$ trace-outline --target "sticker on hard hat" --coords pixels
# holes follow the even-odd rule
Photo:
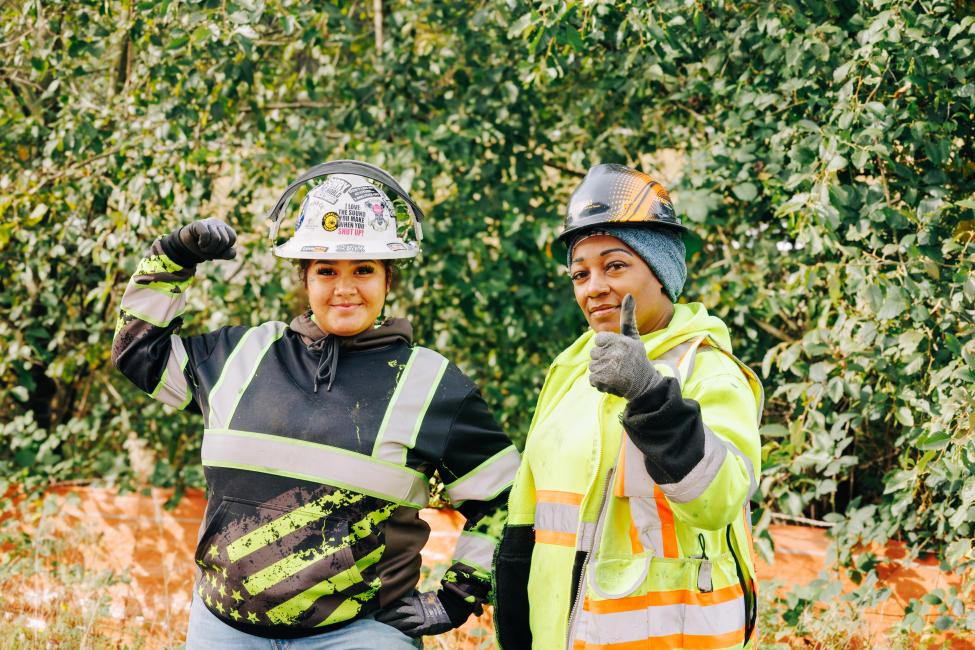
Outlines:
[[[366,213],[356,205],[350,203],[339,209],[339,215],[340,215],[337,234],[344,236],[355,236],[359,237],[363,236],[364,232]]]
[[[392,251],[401,251],[409,249],[405,244],[397,242],[392,243],[387,243],[388,248]]]
[[[334,204],[338,199],[351,185],[351,183],[343,179],[335,177],[329,177],[322,185],[318,186],[311,191],[311,194],[316,197],[320,197],[329,203]]]
[[[324,253],[328,252],[329,248],[327,246],[313,245],[303,246],[300,250],[300,252],[307,252]]]
[[[361,201],[368,198],[379,197],[380,193],[376,188],[369,186],[361,186],[359,187],[355,187],[348,190],[348,194],[356,201]]]
[[[386,204],[381,200],[366,200],[365,203],[368,209],[373,213],[373,217],[369,222],[370,226],[377,231],[385,231],[388,225],[384,215],[387,209]]]
[[[365,252],[365,246],[360,244],[342,244],[336,247],[336,253],[360,253]]]
[[[338,226],[339,222],[339,215],[335,212],[329,212],[324,215],[323,220],[323,226],[324,230],[329,231],[335,231]]]

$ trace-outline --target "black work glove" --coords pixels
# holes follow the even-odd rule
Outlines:
[[[409,637],[416,638],[423,636],[440,634],[460,626],[470,614],[469,610],[459,622],[452,620],[443,604],[438,596],[438,592],[426,592],[403,597],[375,614],[375,619],[399,630]]]
[[[171,260],[184,267],[192,266],[205,261],[216,259],[233,259],[236,255],[235,245],[237,236],[232,227],[215,217],[193,222],[176,230],[160,239],[161,248]]]
[[[590,354],[589,381],[597,390],[622,397],[629,401],[648,392],[662,382],[662,378],[648,358],[637,327],[635,316],[635,299],[628,293],[621,303],[621,320],[620,333],[602,332],[596,334],[595,342]]]

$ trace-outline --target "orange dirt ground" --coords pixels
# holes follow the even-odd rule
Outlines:
[[[109,618],[103,625],[114,627],[131,627],[132,621],[142,621],[142,631],[150,641],[149,648],[171,648],[180,644],[187,620],[195,566],[191,559],[206,501],[201,491],[189,491],[173,511],[162,507],[172,492],[153,488],[148,495],[134,494],[119,496],[111,489],[82,487],[59,487],[53,491],[62,496],[74,491],[81,499],[74,504],[65,501],[59,517],[65,534],[82,527],[98,541],[80,549],[86,568],[93,570],[111,569],[128,573],[130,581],[110,586]],[[808,527],[773,525],[770,530],[776,546],[775,565],[758,562],[759,579],[788,585],[805,584],[820,576],[827,566],[827,539],[824,531]],[[891,562],[881,576],[894,592],[881,606],[862,613],[872,631],[880,633],[902,617],[906,603],[938,587],[958,584],[959,578],[941,573],[934,559],[913,562],[906,566]],[[422,553],[424,564],[435,573],[446,568],[464,518],[454,511],[423,510],[422,516],[431,526],[432,536]],[[491,647],[485,638],[490,629],[489,612],[479,619],[469,621],[456,638],[465,638],[465,647],[478,648]],[[895,561],[904,554],[897,546],[887,549],[887,557]],[[975,644],[958,640],[952,648],[975,650]]]

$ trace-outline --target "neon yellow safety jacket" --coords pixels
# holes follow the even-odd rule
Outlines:
[[[750,647],[754,636],[756,590],[748,505],[760,466],[758,422],[763,400],[761,384],[755,374],[733,356],[726,326],[699,304],[677,305],[669,326],[641,337],[666,386],[655,393],[630,401],[597,391],[588,382],[588,365],[595,332],[588,331],[555,359],[542,389],[509,503],[509,518],[495,561],[496,624],[499,642],[504,649],[718,649]]]

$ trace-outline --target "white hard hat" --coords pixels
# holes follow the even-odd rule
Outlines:
[[[324,182],[312,188],[304,198],[292,237],[282,245],[272,247],[277,257],[300,259],[399,259],[415,257],[419,252],[419,242],[422,238],[419,223],[419,209],[391,177],[380,169],[357,161],[334,161],[312,169],[289,187],[271,213],[273,242],[282,215],[291,197],[301,184],[316,178],[325,178]],[[413,226],[414,240],[405,240],[398,232],[396,210],[390,197],[371,180],[382,182],[403,198]]]

